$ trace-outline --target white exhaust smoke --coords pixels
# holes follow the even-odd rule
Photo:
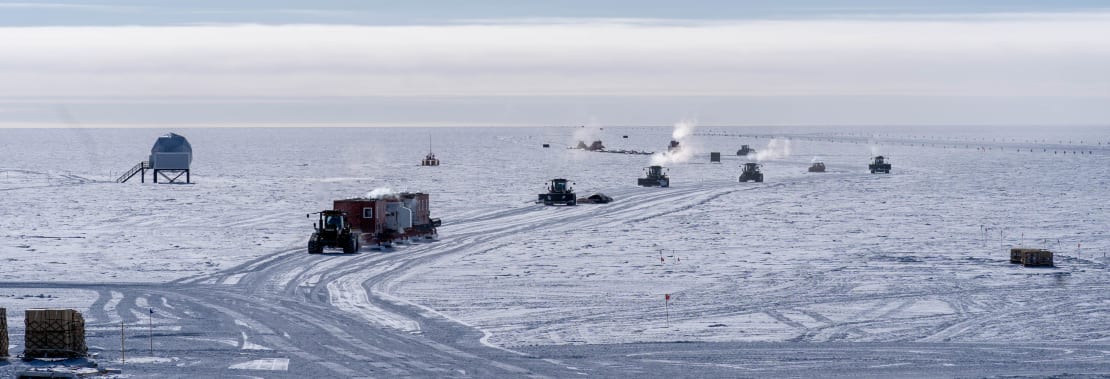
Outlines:
[[[694,155],[695,149],[686,138],[692,134],[697,125],[696,119],[684,119],[675,124],[672,134],[673,140],[679,142],[678,148],[673,150],[653,154],[651,157],[650,165],[666,165],[674,163],[683,163],[689,161]]]
[[[697,119],[684,119],[674,125],[674,130],[672,133],[672,138],[677,141],[681,142],[687,137],[692,134],[697,125]]]
[[[869,150],[870,150],[871,156],[876,156],[880,155],[880,143],[877,136],[873,136],[869,137],[867,142]]]
[[[588,146],[594,141],[601,140],[601,131],[599,127],[589,126],[585,126],[574,129],[573,137],[574,141],[572,141],[571,146],[577,146],[579,142],[583,142]]]
[[[784,139],[774,138],[769,141],[767,146],[763,149],[757,151],[757,152],[748,154],[747,158],[762,162],[762,161],[783,159],[790,156],[792,151],[791,142],[789,139]]]
[[[393,198],[397,197],[398,193],[392,189],[384,187],[379,187],[381,188],[376,188],[371,191],[367,193],[365,197],[369,199],[380,199]]]

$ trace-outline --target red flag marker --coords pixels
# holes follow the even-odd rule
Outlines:
[[[666,321],[666,326],[669,327],[669,306],[670,294],[668,293],[666,294],[665,295],[665,301]]]

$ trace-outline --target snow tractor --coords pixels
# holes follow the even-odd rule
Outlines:
[[[645,168],[647,173],[645,178],[638,178],[636,183],[640,186],[647,187],[669,187],[669,179],[663,171],[664,167],[655,165]]]
[[[757,163],[744,163],[743,170],[739,178],[739,182],[745,182],[750,181],[759,182],[763,182],[764,177],[762,172],[760,170],[761,165]]]
[[[756,150],[749,147],[749,145],[742,145],[741,149],[739,149],[736,153],[737,156],[746,156],[750,154],[752,154],[756,152]]]
[[[823,162],[815,162],[808,168],[808,172],[825,172],[826,170],[825,166]]]
[[[568,186],[568,180],[566,179],[556,178],[558,179],[552,179],[548,187],[548,193],[538,195],[538,202],[541,202],[545,205],[549,206],[557,204],[561,204],[571,206],[576,205],[577,201],[576,195],[572,187]]]
[[[318,221],[314,225],[315,231],[308,242],[308,254],[322,254],[325,248],[341,248],[346,255],[358,251],[359,247],[359,239],[357,234],[351,232],[351,226],[348,222],[346,213],[338,210],[326,210],[316,213],[318,216]],[[311,218],[312,213],[305,216]]]
[[[576,147],[578,149],[589,151],[604,151],[605,147],[601,140],[594,140],[591,144],[587,146],[584,141],[580,141]]]
[[[421,166],[439,166],[440,162],[432,152],[429,152],[426,156],[421,162]]]
[[[425,158],[421,162],[421,166],[439,166],[440,162],[433,152],[431,146],[431,136],[429,136],[429,149],[428,153]]]
[[[871,174],[878,173],[890,173],[892,166],[886,158],[882,156],[874,156],[872,160],[871,164],[869,164],[869,169]]]
[[[668,148],[668,152],[675,152],[681,149],[681,147],[679,141],[675,140],[671,140],[669,145]]]

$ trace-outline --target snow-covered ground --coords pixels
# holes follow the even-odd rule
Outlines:
[[[156,346],[173,352],[158,359],[135,351],[134,371],[218,375],[252,372],[297,376],[307,373],[514,376],[528,372],[553,375],[626,373],[629,367],[656,367],[660,376],[679,366],[723,376],[814,375],[828,368],[847,376],[930,375],[930,361],[908,351],[964,351],[983,359],[955,358],[952,373],[1110,373],[1110,283],[1107,236],[1110,169],[1110,128],[702,128],[681,140],[691,154],[669,163],[672,188],[640,188],[634,184],[652,157],[567,150],[581,138],[600,138],[610,149],[665,150],[671,128],[182,129],[194,147],[193,185],[116,184],[114,178],[144,158],[161,129],[0,129],[0,210],[0,307],[8,308],[14,354],[20,351],[23,308],[72,307],[87,313],[92,349],[108,361],[118,360],[118,323],[142,325],[144,309],[155,308]],[[366,249],[354,256],[306,256],[303,246],[312,226],[304,214],[329,207],[332,199],[357,196],[382,187],[431,192],[433,216],[445,220],[438,241],[404,245],[388,252]],[[549,178],[573,179],[580,196],[601,191],[617,199],[612,204],[549,208],[531,203]],[[1007,263],[1010,245],[1046,247],[1057,252],[1055,268],[1025,268]],[[740,144],[761,150],[765,183],[737,183]],[[792,365],[792,355],[839,350],[838,361],[881,350],[883,359],[849,368],[819,360]],[[868,174],[866,164],[874,153],[892,158],[893,174]],[[1030,357],[1051,346],[1071,346],[1051,361],[1073,364],[1029,364]],[[443,166],[419,167],[430,141]],[[825,161],[829,173],[805,172],[813,160]],[[748,351],[759,361],[746,361],[743,355],[720,357],[722,351]],[[709,151],[723,152],[724,163],[708,163]],[[1022,351],[1011,356],[989,352],[1007,347]],[[415,365],[408,358],[433,355]]]

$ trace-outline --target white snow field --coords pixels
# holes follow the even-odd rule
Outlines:
[[[668,160],[671,188],[645,188],[634,185],[653,157],[567,150],[580,139],[600,138],[610,149],[664,151],[674,131],[664,127],[546,128],[24,129],[0,129],[0,307],[7,308],[12,355],[22,352],[23,309],[42,307],[75,308],[86,315],[90,351],[101,367],[121,368],[124,377],[579,377],[918,377],[1110,375],[1110,211],[1110,128],[892,128],[867,127],[693,128],[680,140],[686,152]],[[307,255],[305,245],[313,222],[304,215],[330,207],[333,199],[359,196],[378,188],[430,192],[433,216],[444,219],[437,241],[412,241],[384,251],[365,247],[357,254]],[[172,130],[188,138],[194,150],[192,184],[114,183],[114,178],[147,156],[156,137]],[[580,197],[600,191],[615,198],[614,203],[548,207],[533,203],[549,178],[571,178]],[[1009,264],[1008,248],[1017,245],[1055,250],[1056,267],[1038,268]],[[737,183],[740,162],[762,162],[765,183]],[[12,359],[0,361],[0,375],[53,364]],[[875,153],[891,158],[892,174],[869,174],[866,165]],[[419,167],[430,140],[442,166]],[[741,143],[758,149],[757,157],[736,157]],[[814,160],[825,161],[828,173],[807,173]],[[126,358],[120,355],[120,324],[124,325]],[[723,153],[723,163],[708,163],[711,150]]]

